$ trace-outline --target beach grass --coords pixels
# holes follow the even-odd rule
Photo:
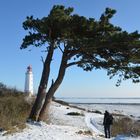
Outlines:
[[[131,117],[124,116],[122,117],[118,117],[118,118],[114,120],[114,122],[112,126],[112,135],[115,136],[119,134],[124,134],[134,136],[140,136],[140,122],[136,120],[129,118]]]
[[[32,103],[27,102],[25,94],[15,89],[6,87],[6,86],[1,83],[0,84],[0,129],[3,130],[7,131],[7,133],[12,133],[20,129],[22,129],[26,127],[25,123],[31,109]]]

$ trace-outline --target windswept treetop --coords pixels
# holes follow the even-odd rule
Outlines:
[[[52,9],[47,17],[43,17],[42,19],[36,19],[32,17],[34,16],[27,17],[26,21],[23,24],[23,28],[28,31],[28,35],[26,35],[21,46],[21,50],[30,46],[37,47],[46,46],[46,55],[45,62],[43,59],[43,68],[42,75],[38,89],[37,97],[30,114],[29,119],[36,120],[45,120],[45,113],[56,91],[61,84],[65,75],[66,69],[70,67],[75,65],[81,68],[86,71],[90,71],[94,69],[104,69],[111,78],[116,75],[119,75],[117,86],[120,84],[121,80],[132,79],[133,82],[140,82],[140,68],[140,35],[137,31],[130,33],[124,31],[119,27],[112,24],[110,20],[116,12],[116,11],[107,7],[105,11],[101,16],[99,20],[95,20],[94,18],[88,18],[81,16],[77,14],[73,14],[73,8],[66,8],[60,5],[55,5]],[[52,60],[56,49],[58,49],[62,52],[60,65],[58,68],[58,76],[52,82],[51,86],[48,89],[48,81],[50,75],[51,65]]]
[[[111,23],[110,20],[116,12],[114,9],[106,8],[104,13],[103,13],[98,21],[93,18],[88,18],[81,16],[77,14],[73,14],[73,7],[66,8],[60,5],[55,5],[50,12],[48,16],[41,19],[33,18],[33,16],[27,17],[26,21],[23,24],[23,28],[29,31],[23,40],[21,47],[21,49],[27,48],[29,46],[34,46],[39,47],[46,44],[47,51],[49,47],[50,49],[52,42],[54,45],[53,49],[60,49],[67,57],[67,67],[75,65],[82,68],[87,71],[91,71],[93,69],[103,69],[107,70],[107,73],[111,78],[116,75],[119,75],[119,79],[117,85],[123,80],[129,79],[131,78],[133,82],[139,82],[140,68],[139,64],[140,62],[140,35],[137,31],[130,33],[121,29],[121,27],[116,26]]]

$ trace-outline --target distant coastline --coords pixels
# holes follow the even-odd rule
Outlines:
[[[140,105],[140,103],[77,103],[69,102],[69,104],[85,104],[86,105],[90,104],[94,104],[97,105],[95,104],[104,105]]]
[[[69,103],[70,104],[105,104],[120,105],[140,105],[140,99],[139,97],[137,98],[132,97],[134,98],[109,98],[111,97],[107,98],[94,98],[84,97],[86,98],[80,97],[75,97],[77,98],[73,97],[57,97],[56,99],[64,101]]]
[[[58,99],[140,99],[140,97],[55,97]]]

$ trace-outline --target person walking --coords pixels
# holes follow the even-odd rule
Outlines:
[[[106,110],[104,114],[104,118],[103,122],[104,128],[105,138],[110,138],[111,134],[110,126],[113,124],[113,118],[111,114]]]

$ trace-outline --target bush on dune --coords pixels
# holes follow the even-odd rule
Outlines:
[[[140,136],[140,122],[130,119],[132,118],[126,117],[120,117],[116,119],[113,124],[112,129],[112,135],[115,136],[119,134],[123,134],[136,136]]]
[[[85,115],[78,112],[70,112],[68,113],[67,114],[67,115],[78,116],[83,116]]]
[[[0,129],[1,127],[4,131],[5,130],[10,133],[16,131],[18,129],[24,128],[25,127],[25,123],[31,109],[32,104],[30,104],[25,100],[26,96],[21,92],[15,89],[9,88],[8,88],[4,85],[1,82],[0,84]]]

